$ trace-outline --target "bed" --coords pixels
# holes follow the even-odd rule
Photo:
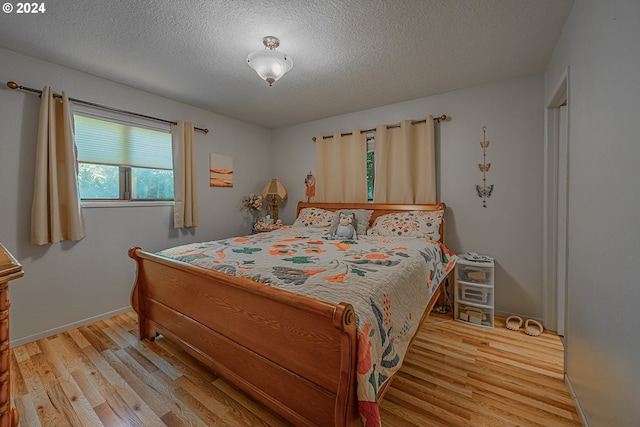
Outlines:
[[[153,254],[134,246],[128,255],[137,262],[137,273],[132,295],[132,306],[138,314],[140,339],[155,339],[159,334],[172,341],[217,373],[295,425],[350,426],[380,424],[378,406],[413,339],[418,328],[433,307],[457,258],[444,245],[444,204],[424,205],[311,203],[299,202],[295,224],[272,232],[180,246]],[[329,233],[335,229],[337,211],[346,211],[359,220],[358,235],[351,239],[332,239]]]

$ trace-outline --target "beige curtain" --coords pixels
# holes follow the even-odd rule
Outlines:
[[[195,156],[194,143],[194,128],[191,122],[178,121],[176,125],[172,125],[173,173],[174,171],[174,228],[194,227],[198,225],[198,204],[196,178]]]
[[[374,203],[436,203],[435,139],[433,117],[429,115],[425,122],[413,124],[410,120],[401,122],[400,126],[388,129],[386,125],[378,126],[375,132],[375,151],[376,161],[374,195]]]
[[[366,135],[355,129],[352,134],[344,135],[337,133],[331,138],[324,139],[321,135],[316,137],[316,202],[367,202],[366,148]]]
[[[35,180],[31,224],[31,240],[33,244],[41,245],[49,243],[57,243],[64,240],[80,240],[86,236],[85,225],[79,195],[77,180],[78,173],[77,164],[77,151],[75,143],[72,106],[65,92],[62,92],[62,99],[54,99],[53,92],[47,85],[42,92],[36,153]]]

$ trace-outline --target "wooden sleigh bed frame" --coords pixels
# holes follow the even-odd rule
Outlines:
[[[295,425],[348,426],[361,425],[357,407],[356,384],[357,340],[354,308],[348,303],[332,304],[268,286],[246,279],[191,265],[149,253],[135,247],[129,250],[129,256],[137,262],[137,273],[131,299],[134,310],[138,313],[140,339],[154,339],[160,334],[179,346],[208,367]],[[373,209],[370,225],[380,215],[394,212],[414,210],[445,210],[445,204],[428,205],[308,203],[298,202],[297,213],[304,207],[317,207],[333,211],[340,209]],[[422,322],[431,311],[443,288],[444,278],[422,317]],[[378,392],[381,399],[391,381]],[[444,220],[439,235],[444,239]]]

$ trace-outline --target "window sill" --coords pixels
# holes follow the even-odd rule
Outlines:
[[[118,208],[141,207],[164,206],[173,206],[175,202],[171,201],[82,201],[81,204],[82,208]]]

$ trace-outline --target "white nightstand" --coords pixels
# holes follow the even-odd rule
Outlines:
[[[459,321],[481,326],[492,328],[494,325],[494,263],[492,259],[481,262],[471,261],[460,256],[457,262],[455,271],[454,314],[454,319]]]

